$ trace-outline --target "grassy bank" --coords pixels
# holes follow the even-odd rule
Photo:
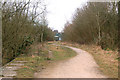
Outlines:
[[[50,45],[48,46],[50,51],[52,51],[53,55],[54,56],[50,59],[53,61],[57,61],[71,58],[72,57],[76,56],[76,52],[69,48],[62,46]]]
[[[39,70],[45,69],[44,68],[47,64],[48,62],[44,60],[44,57],[36,56],[32,57],[34,56],[28,56],[24,55],[24,56],[19,57],[15,60],[23,61],[27,61],[27,63],[23,64],[25,65],[21,67],[23,68],[18,69],[17,72],[17,76],[14,77],[18,78],[33,78],[35,72],[37,72]]]
[[[118,78],[118,53],[116,49],[116,51],[108,50],[110,49],[106,50],[102,50],[99,46],[93,45],[83,45],[75,44],[71,43],[73,44],[67,43],[62,43],[62,45],[67,45],[79,48],[84,50],[90,53],[90,55],[91,53],[97,63],[100,67],[101,72],[102,72],[106,75],[111,78]]]
[[[106,75],[111,78],[118,78],[118,52],[116,51],[106,50],[102,50],[99,46],[91,45],[93,46],[87,45],[83,45],[81,46],[80,47],[80,48],[87,51],[92,54],[97,63],[100,67],[100,70]]]
[[[16,78],[33,78],[35,72],[36,72],[40,71],[46,67],[49,62],[50,61],[45,60],[45,59],[48,54],[48,50],[44,47],[46,45],[44,44],[43,43],[44,46],[41,45],[41,44],[37,43],[32,45],[31,44],[30,50],[29,48],[28,54],[25,54],[21,55],[14,60],[15,61],[27,61],[27,63],[23,64],[25,65],[21,67],[23,68],[18,69],[17,72],[17,76],[14,77]]]
[[[44,46],[41,46],[41,44],[36,44],[32,45],[30,51],[29,50],[30,54],[28,55],[22,55],[16,58],[15,61],[26,61],[28,62],[23,65],[25,66],[21,66],[23,67],[17,70],[17,74],[16,78],[32,78],[34,77],[34,73],[39,72],[46,68],[47,66],[53,62],[56,62],[62,60],[68,59],[76,55],[76,54],[77,53],[72,50],[68,48],[60,46],[52,45],[52,43],[48,43],[44,44]],[[49,50],[50,52],[53,54],[49,54]]]

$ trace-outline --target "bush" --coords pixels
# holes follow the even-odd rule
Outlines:
[[[3,64],[4,64],[10,61],[16,57],[21,54],[27,54],[27,51],[29,47],[32,43],[39,42],[41,42],[41,37],[44,37],[44,40],[48,40],[53,36],[49,37],[48,36],[48,35],[52,35],[52,31],[51,29],[47,27],[47,22],[46,24],[42,24],[42,23],[47,20],[40,18],[42,15],[43,17],[46,9],[45,7],[47,6],[43,6],[42,1],[38,5],[38,2],[35,3],[37,4],[32,4],[30,1],[26,2],[17,2],[13,1],[15,2],[3,2],[2,5],[2,37],[2,50],[3,54],[2,57]],[[40,8],[41,12],[39,15],[37,12],[37,8]],[[32,5],[32,7],[30,8],[30,5]],[[31,10],[29,9],[33,9],[31,13]],[[43,34],[45,36],[40,36]],[[39,22],[38,20],[39,17]],[[43,30],[44,28],[44,32]]]

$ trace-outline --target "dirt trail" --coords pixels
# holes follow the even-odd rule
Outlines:
[[[48,68],[43,70],[42,72],[38,73],[35,74],[35,77],[38,78],[107,78],[106,76],[102,75],[98,68],[100,67],[96,64],[96,63],[92,56],[88,53],[87,52],[77,48],[72,47],[68,47],[70,48],[77,52],[78,54],[78,55],[68,60],[62,61],[58,63],[53,65],[53,66],[48,67]]]

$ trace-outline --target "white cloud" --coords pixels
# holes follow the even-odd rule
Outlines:
[[[53,28],[54,29],[58,29],[56,30],[62,31],[65,23],[67,22],[65,21],[70,21],[72,16],[77,8],[82,7],[80,6],[88,0],[83,0],[85,1],[81,0],[46,0],[48,13],[47,16],[48,21],[49,23],[49,27]]]
[[[45,2],[47,5],[47,9],[48,13],[47,14],[47,18],[49,25],[47,25],[53,29],[56,29],[60,31],[62,31],[64,27],[64,23],[65,25],[66,21],[70,21],[72,17],[72,16],[77,8],[81,7],[82,4],[88,1],[86,0],[45,0]],[[28,0],[9,0],[10,2],[15,1],[21,1],[19,2],[23,1],[27,1],[25,2],[30,1]],[[36,2],[41,1],[39,0],[30,0],[31,2],[33,5],[35,1]],[[40,10],[40,8],[38,11],[39,14]],[[41,0],[42,1],[44,2],[44,0]],[[7,0],[2,0],[5,1]]]

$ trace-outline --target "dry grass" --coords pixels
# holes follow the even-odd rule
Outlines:
[[[23,65],[25,66],[21,66],[23,67],[17,70],[17,76],[14,77],[16,78],[33,78],[34,77],[34,73],[40,71],[38,70],[43,70],[41,69],[49,63],[43,59],[45,58],[37,56],[32,57],[34,56],[22,56],[17,58],[16,57],[16,62],[17,60],[20,61],[29,61]]]
[[[34,77],[34,73],[37,72],[41,71],[41,70],[49,64],[49,61],[45,59],[48,53],[48,51],[44,46],[43,48],[41,44],[33,44],[32,46],[31,44],[31,49],[30,49],[28,54],[26,55],[21,55],[14,60],[15,61],[27,61],[27,63],[21,68],[17,70],[17,76],[14,77],[16,78],[33,78]]]
[[[66,47],[53,45],[48,45],[50,51],[52,51],[53,55],[52,61],[53,59],[55,61],[68,59],[77,55],[76,52],[71,49],[70,49]],[[54,43],[55,43],[55,42],[54,41]]]
[[[93,56],[97,63],[100,67],[100,70],[106,75],[111,78],[118,78],[118,58],[117,60],[118,56],[118,51],[116,50],[117,51],[107,50],[102,50],[100,46],[92,45],[81,45],[74,43],[76,44],[71,43],[73,44],[67,43],[62,43],[62,45],[67,45],[72,46],[83,49],[84,50],[88,52],[93,55]]]
[[[52,43],[48,44],[50,43],[45,43],[44,46],[41,46],[41,44],[36,44],[32,45],[28,55],[22,55],[16,58],[15,61],[28,61],[21,69],[17,70],[17,76],[14,77],[17,78],[34,78],[34,74],[35,72],[39,72],[46,68],[48,65],[54,62],[55,62],[66,59],[70,58],[76,55],[76,54],[77,53],[72,50],[68,48],[57,46],[53,45],[49,45],[53,43],[52,41]],[[47,58],[47,57],[49,54],[49,50],[52,51],[53,57],[50,59]]]

